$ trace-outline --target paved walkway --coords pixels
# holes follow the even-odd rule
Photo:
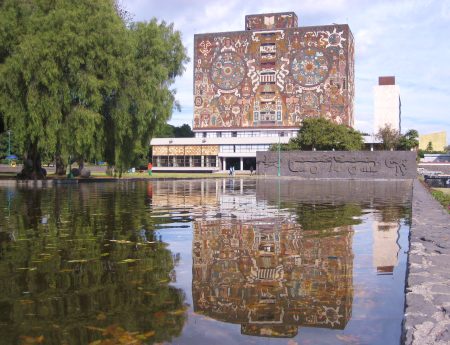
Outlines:
[[[410,238],[410,248],[408,269],[409,273],[407,280],[406,295],[406,306],[404,324],[404,345],[427,345],[431,344],[444,345],[450,344],[450,216],[442,207],[428,192],[416,178],[413,185],[412,224]]]

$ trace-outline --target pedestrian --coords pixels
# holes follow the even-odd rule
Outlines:
[[[250,166],[250,175],[253,175],[253,170],[254,172],[253,167],[253,166]]]
[[[148,164],[148,175],[151,176],[152,176],[152,164],[150,161]]]
[[[229,169],[229,175],[232,176],[232,166],[230,166]]]

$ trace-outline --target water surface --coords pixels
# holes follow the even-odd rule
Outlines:
[[[0,213],[0,344],[143,344],[164,343],[187,344],[340,344],[399,344],[404,304],[405,267],[411,205],[411,183],[403,182],[259,180],[228,179],[183,180],[65,185],[43,188],[1,187]]]

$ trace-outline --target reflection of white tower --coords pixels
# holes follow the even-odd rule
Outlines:
[[[401,112],[400,89],[398,85],[395,85],[395,79],[394,75],[389,77],[379,77],[379,83],[374,88],[374,133],[376,133],[387,125],[400,132],[401,130]]]
[[[399,224],[396,222],[385,222],[373,221],[373,264],[376,269],[378,274],[393,274],[394,267],[397,265],[397,260],[398,252],[400,248],[397,242],[398,236]]]

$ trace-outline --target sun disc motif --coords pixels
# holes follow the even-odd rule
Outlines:
[[[313,87],[323,82],[328,77],[329,71],[329,63],[325,53],[321,50],[314,48],[302,49],[293,60],[291,64],[291,72],[295,80],[301,85],[307,87]]]
[[[225,90],[231,90],[235,88],[243,81],[246,72],[245,65],[244,61],[238,54],[230,52],[226,52],[218,55],[212,65],[211,72],[211,78],[213,83],[219,88]]]

